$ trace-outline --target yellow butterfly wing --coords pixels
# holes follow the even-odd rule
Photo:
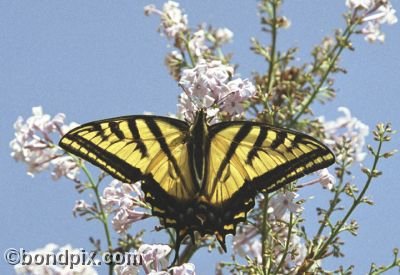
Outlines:
[[[251,193],[263,191],[271,192],[307,174],[331,165],[335,159],[333,153],[323,144],[310,136],[291,130],[269,126],[265,124],[252,122],[224,122],[210,126],[210,154],[208,168],[208,180],[203,193],[212,205],[221,205],[242,190],[255,190]]]
[[[215,213],[219,213],[221,220],[216,225],[212,223],[206,223],[207,228],[211,228],[225,251],[225,234],[235,234],[236,226],[239,222],[246,221],[247,214],[254,206],[254,198],[258,192],[272,192],[297,179],[307,174],[326,167],[334,163],[335,159],[334,155],[325,145],[313,138],[304,134],[290,130],[253,122],[223,122],[210,126],[209,131],[210,143],[208,167],[208,177],[202,191],[202,201],[213,208]]]
[[[185,122],[170,118],[154,116],[125,116],[88,123],[73,129],[62,138],[59,145],[66,150],[88,161],[101,168],[116,178],[123,182],[131,183],[141,180],[148,182],[156,183],[165,193],[174,198],[181,200],[188,200],[193,197],[195,190],[190,174],[186,138],[190,127]],[[152,191],[145,194],[151,197],[155,195]]]

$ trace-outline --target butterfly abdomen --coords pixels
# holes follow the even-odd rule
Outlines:
[[[208,126],[206,122],[206,115],[204,111],[200,110],[198,114],[196,115],[194,123],[190,128],[189,135],[190,135],[188,143],[188,151],[191,171],[193,183],[199,188],[196,190],[201,190],[205,183],[207,176],[207,165],[206,161],[208,156],[210,143],[208,133]]]

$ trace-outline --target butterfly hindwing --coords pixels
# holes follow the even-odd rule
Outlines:
[[[122,182],[130,183],[150,178],[157,183],[168,194],[175,198],[185,200],[193,196],[194,191],[188,165],[187,145],[185,141],[188,134],[189,127],[185,122],[171,118],[152,116],[127,116],[87,123],[72,130],[64,136],[60,142],[61,147],[101,168]]]

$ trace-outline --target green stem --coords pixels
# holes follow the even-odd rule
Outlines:
[[[184,42],[185,47],[187,52],[188,53],[191,64],[191,68],[193,68],[195,65],[196,64],[195,59],[190,50],[189,43],[189,41],[187,39],[183,38],[182,38]]]
[[[372,180],[373,176],[369,175],[366,183],[361,192],[355,201],[354,201],[349,210],[345,216],[335,227],[330,236],[324,243],[316,254],[314,258],[315,259],[319,259],[321,258],[332,241],[338,234],[343,226],[351,215],[355,209],[360,203],[364,196]],[[382,146],[382,140],[380,140],[378,147],[377,153],[376,153],[371,171],[375,171],[377,166],[378,161],[380,157],[380,153]]]
[[[290,120],[288,127],[293,127],[298,120],[304,113],[314,100],[320,91],[322,87],[326,81],[342,51],[347,47],[347,43],[357,24],[355,23],[348,26],[343,34],[344,39],[345,43],[339,40],[333,49],[330,54],[331,56],[329,66],[321,78],[319,84],[314,88],[312,93],[308,99],[303,103],[299,112],[295,116],[295,117]],[[314,70],[319,68],[323,64],[321,62]]]
[[[108,251],[111,253],[113,249],[112,244],[110,232],[108,226],[108,216],[105,212],[102,205],[98,188],[98,184],[96,184],[93,178],[87,168],[83,163],[81,163],[81,167],[88,179],[90,183],[90,188],[94,191],[97,203],[99,207],[100,213],[99,212],[100,217],[100,221],[102,222],[104,229],[107,241]],[[114,264],[110,262],[109,269],[109,274],[112,275],[113,271],[113,268]]]
[[[334,197],[330,203],[330,206],[328,210],[324,216],[324,218],[321,224],[315,237],[314,238],[313,246],[317,244],[319,241],[321,235],[326,226],[326,225],[336,206],[339,202],[339,197],[342,192],[342,187],[344,180],[344,176],[345,172],[342,172],[339,179],[339,183],[336,189]],[[344,164],[342,164],[341,170],[344,171],[345,169]]]
[[[288,229],[287,240],[286,242],[284,251],[280,262],[275,272],[275,274],[280,274],[279,271],[282,268],[289,250],[291,234],[292,234],[293,225],[293,213],[290,213],[290,217]]]
[[[216,51],[218,55],[218,56],[224,65],[225,64],[227,63],[227,61],[224,54],[223,53],[222,49],[220,48],[222,47],[217,47]]]
[[[379,271],[375,271],[375,272],[370,271],[368,274],[375,275],[379,275],[384,273],[398,266],[398,264],[394,263],[390,264],[392,265],[386,267],[380,268],[380,270]]]
[[[270,58],[267,83],[267,89],[266,94],[270,93],[272,89],[274,83],[273,78],[275,63],[276,50],[277,38],[276,14],[277,4],[275,1],[271,1],[272,10],[270,11],[272,12],[271,17],[272,22],[271,37],[271,45]]]
[[[268,220],[268,213],[267,215],[268,205],[269,199],[268,194],[264,194],[265,196],[263,210],[262,230],[262,268],[264,275],[270,274],[267,271],[267,263],[268,259],[266,251],[267,249],[267,237],[269,234],[269,228],[267,220]]]

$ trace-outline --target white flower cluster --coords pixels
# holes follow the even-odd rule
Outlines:
[[[320,121],[324,126],[326,138],[324,139],[324,143],[328,145],[333,146],[338,143],[344,138],[350,142],[353,150],[351,158],[358,162],[362,162],[366,156],[366,151],[364,153],[365,139],[369,132],[369,127],[354,117],[353,118],[349,109],[345,107],[339,107],[338,111],[343,113],[343,116],[340,117],[333,121],[325,121],[324,117],[319,118]],[[339,160],[344,156],[336,155],[337,159]]]
[[[332,189],[336,182],[336,180],[335,176],[332,175],[327,168],[325,168],[315,172],[318,176],[318,177],[308,182],[300,184],[297,185],[298,188],[302,188],[303,187],[312,185],[319,182],[324,189],[332,190]]]
[[[171,274],[178,275],[195,275],[195,266],[190,263],[186,263],[180,266],[177,266],[167,269],[168,265],[168,260],[166,257],[171,251],[171,247],[167,245],[154,245],[142,244],[138,250],[138,254],[142,256],[143,262],[143,269],[146,275],[167,275]],[[114,268],[114,272],[118,275],[134,275],[139,274],[139,267],[131,265],[116,265]]]
[[[75,203],[74,207],[72,212],[75,218],[77,215],[83,215],[94,210],[92,206],[87,203],[83,200],[77,200]]]
[[[207,52],[208,47],[206,44],[206,32],[202,29],[199,30],[193,33],[192,37],[189,41],[188,46],[191,53],[198,57],[201,57],[206,50]]]
[[[213,61],[208,63],[201,59],[198,64],[192,69],[187,69],[183,71],[182,76],[179,83],[184,90],[180,97],[180,101],[178,105],[178,112],[183,115],[187,120],[193,120],[195,112],[201,108],[206,108],[209,117],[214,117],[215,123],[217,113],[221,111],[225,112],[230,116],[241,115],[244,110],[242,105],[243,101],[253,96],[256,90],[254,85],[247,79],[243,80],[239,78],[230,81],[230,79],[234,72],[233,68],[218,61]]]
[[[43,258],[44,259],[51,259],[48,255],[69,255],[71,258],[73,255],[77,255],[82,252],[78,249],[74,249],[69,245],[64,246],[59,248],[59,246],[51,243],[42,248],[26,253],[31,255],[34,260],[31,263],[19,264],[14,267],[16,274],[25,275],[36,275],[47,274],[52,275],[63,274],[67,275],[71,274],[76,275],[96,275],[98,274],[92,266],[87,264],[74,264],[73,266],[65,264],[54,265],[52,264],[49,265],[36,263],[37,259]],[[69,258],[68,263],[75,262],[76,259]],[[68,254],[64,252],[67,250]],[[49,263],[53,263],[50,260]],[[64,260],[67,261],[66,257]]]
[[[188,44],[189,50],[191,54],[197,56],[195,57],[201,58],[209,49],[206,43],[207,34],[209,39],[211,39],[218,45],[220,45],[228,43],[232,40],[233,36],[233,32],[226,28],[220,28],[216,29],[213,33],[208,33],[205,31],[206,27],[202,26],[198,31],[194,32]]]
[[[317,179],[323,187],[324,188],[330,190],[332,189],[336,182],[336,178],[331,174],[327,168],[325,168],[316,172],[319,176],[319,178]]]
[[[201,25],[197,30],[191,33],[189,29],[187,16],[182,10],[179,3],[172,1],[168,1],[163,5],[162,10],[158,10],[154,4],[151,4],[144,7],[145,16],[146,15],[156,14],[160,16],[161,21],[158,31],[169,39],[174,41],[174,46],[181,48],[182,51],[190,50],[190,55],[197,57],[201,57],[210,50],[206,43],[207,41],[219,46],[231,42],[234,33],[227,28],[220,28],[213,30],[208,30],[205,24]],[[185,43],[176,42],[183,39],[184,40],[188,40],[187,47]]]
[[[112,222],[113,227],[117,233],[124,233],[130,228],[131,224],[137,221],[148,217],[148,214],[140,210],[139,211],[135,210],[144,204],[144,195],[140,187],[140,183],[129,184],[123,183],[117,180],[113,180],[109,186],[104,189],[101,199],[102,204],[106,212],[111,213],[115,213]]]
[[[356,13],[361,14],[362,21],[367,23],[365,27],[361,31],[365,36],[365,40],[369,42],[373,42],[377,41],[384,42],[385,36],[381,31],[381,24],[387,24],[391,25],[397,23],[398,20],[395,14],[396,12],[389,0],[346,0],[346,6]]]
[[[215,38],[220,42],[218,43],[225,44],[231,42],[233,38],[233,32],[227,28],[218,28],[215,32]]]
[[[176,38],[177,34],[187,31],[188,27],[188,22],[187,15],[183,13],[179,6],[179,3],[172,1],[167,1],[163,6],[162,11],[158,10],[153,4],[145,6],[144,10],[146,15],[155,14],[160,15],[161,19],[160,29],[168,38],[172,39]]]
[[[75,123],[68,125],[64,124],[65,115],[60,113],[51,118],[51,116],[43,113],[42,107],[32,107],[33,115],[25,121],[22,117],[18,117],[14,125],[15,133],[15,138],[9,143],[12,150],[11,155],[16,161],[25,162],[28,166],[28,174],[32,176],[50,167],[53,167],[52,178],[56,180],[63,176],[73,180],[76,179],[79,168],[74,159],[70,156],[65,156],[61,155],[58,146],[52,141],[51,136],[54,134],[61,136],[71,129],[79,125]]]
[[[275,217],[275,219],[279,220],[283,218],[287,212],[288,211],[292,213],[298,213],[302,211],[303,207],[299,204],[295,202],[293,200],[299,196],[297,193],[293,192],[278,192],[277,194],[270,199],[269,204],[268,213],[272,213]]]
[[[233,237],[233,248],[235,252],[242,257],[250,256],[254,259],[259,263],[263,262],[261,254],[262,246],[260,239],[255,237],[260,233],[257,227],[253,225],[247,224],[249,225],[244,225],[240,227],[240,231]]]

